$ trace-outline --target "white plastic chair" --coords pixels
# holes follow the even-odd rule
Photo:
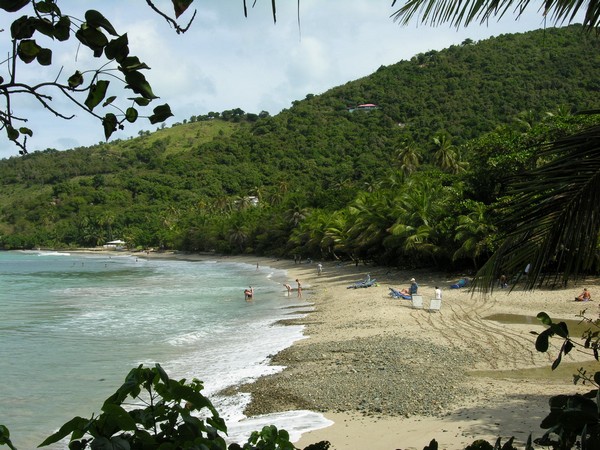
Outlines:
[[[423,297],[420,295],[412,295],[411,300],[412,304],[412,308],[417,309],[422,309],[423,307]]]
[[[440,311],[441,307],[441,304],[442,300],[440,299],[431,299],[429,306],[429,312],[431,312]]]

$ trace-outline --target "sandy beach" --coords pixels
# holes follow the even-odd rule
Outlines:
[[[296,264],[291,260],[250,257],[215,257],[181,254],[152,254],[147,257],[168,257],[186,259],[221,259],[286,269],[290,280],[301,279],[305,298],[313,304],[313,311],[292,322],[305,325],[305,338],[274,357],[273,363],[287,367],[284,371],[237,388],[254,396],[246,414],[255,415],[297,409],[317,410],[334,422],[332,426],[304,434],[295,444],[298,449],[322,440],[330,441],[332,449],[408,450],[421,449],[435,438],[440,449],[460,450],[480,438],[494,443],[499,436],[503,443],[514,435],[516,447],[523,448],[530,433],[535,440],[545,432],[538,426],[549,411],[548,400],[554,395],[589,391],[590,386],[573,385],[572,376],[581,365],[596,370],[588,353],[572,351],[554,372],[550,367],[558,353],[560,339],[553,340],[548,354],[535,351],[535,333],[546,329],[534,317],[543,310],[554,319],[567,320],[573,336],[579,336],[581,327],[574,329],[583,310],[591,317],[598,317],[598,302],[594,295],[600,291],[598,280],[586,280],[564,289],[525,291],[517,286],[514,290],[500,289],[485,297],[462,289],[449,289],[460,275],[415,271],[409,272],[382,267],[324,262],[322,274],[318,276],[316,262]],[[405,288],[413,276],[417,280],[425,308],[413,309],[410,301],[390,298],[389,288]],[[431,312],[427,309],[436,285],[443,289],[441,311]],[[378,283],[370,288],[347,289],[368,275]],[[593,301],[585,303],[572,301],[586,287],[591,290]],[[291,313],[296,296],[295,291],[289,300]]]
[[[291,279],[300,278],[315,311],[295,323],[305,323],[307,337],[275,357],[274,362],[288,367],[285,371],[239,388],[253,393],[254,400],[247,413],[254,415],[291,409],[308,409],[320,411],[335,423],[330,427],[304,434],[295,445],[299,448],[327,439],[335,450],[354,449],[391,450],[421,449],[435,437],[440,449],[455,450],[463,449],[477,439],[485,439],[494,444],[499,436],[503,443],[514,435],[516,444],[523,447],[530,433],[536,438],[545,432],[538,426],[549,411],[548,400],[553,395],[588,391],[590,386],[573,385],[572,376],[582,364],[593,368],[589,354],[575,351],[566,357],[556,371],[550,370],[561,343],[557,338],[548,354],[535,351],[533,331],[541,332],[546,328],[534,317],[543,310],[553,318],[579,322],[578,316],[585,308],[592,317],[598,316],[598,302],[581,303],[572,301],[586,286],[593,294],[600,291],[595,280],[586,280],[566,289],[531,291],[499,289],[487,297],[450,287],[457,279],[457,274],[438,274],[424,271],[410,272],[362,265],[326,263],[319,277],[315,263],[295,264],[291,261],[260,258],[261,265],[288,269]],[[424,309],[412,309],[410,301],[391,299],[388,287],[407,288],[412,277],[416,279],[424,299]],[[440,312],[429,312],[427,308],[436,285],[444,290]],[[354,282],[365,278],[369,274],[378,284],[370,288],[348,289]],[[568,322],[575,337],[574,324]]]

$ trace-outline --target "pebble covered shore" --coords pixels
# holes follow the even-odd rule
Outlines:
[[[366,415],[401,415],[407,417],[415,414],[427,416],[440,414],[456,402],[473,393],[465,379],[465,368],[474,360],[471,354],[424,341],[397,336],[372,336],[347,340],[313,344],[301,342],[283,351],[274,357],[273,364],[287,366],[283,372],[259,379],[256,383],[240,386],[239,390],[251,393],[253,400],[245,413],[253,415],[296,409],[305,409],[323,412],[340,412],[357,411]]]

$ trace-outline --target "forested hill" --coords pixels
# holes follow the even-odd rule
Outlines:
[[[476,137],[502,124],[510,123],[522,112],[531,111],[538,115],[555,110],[558,105],[565,105],[574,110],[585,109],[597,104],[597,98],[591,94],[599,91],[600,82],[595,76],[598,72],[600,41],[594,36],[582,32],[582,27],[574,26],[569,28],[540,30],[521,34],[508,34],[474,43],[468,40],[459,46],[453,46],[442,51],[431,51],[388,67],[383,66],[370,76],[331,90],[322,99],[337,99],[342,104],[376,103],[393,122],[404,125],[407,132],[420,142],[427,142],[435,132],[444,131],[454,137],[457,144]]]
[[[420,54],[409,60],[378,69],[374,74],[316,95],[310,94],[276,116],[246,113],[238,109],[208,116],[198,115],[182,123],[133,139],[62,152],[50,150],[0,161],[0,248],[97,245],[112,238],[126,239],[131,246],[285,254],[300,253],[329,257],[373,259],[390,263],[401,257],[406,242],[397,234],[403,225],[422,232],[424,222],[436,236],[435,244],[420,236],[426,244],[422,260],[428,262],[435,247],[445,249],[434,257],[439,264],[449,260],[463,244],[455,236],[458,215],[491,209],[504,192],[504,176],[526,168],[528,153],[523,146],[572,130],[595,118],[575,119],[568,113],[598,107],[600,80],[600,40],[577,25],[502,36]],[[391,207],[414,188],[449,204],[436,205],[438,218],[415,216],[419,205],[405,205],[400,212]],[[352,215],[376,205],[386,211],[356,225]],[[402,211],[413,213],[412,223],[399,223]],[[494,245],[492,241],[477,250],[481,254]],[[420,199],[431,209],[435,201]],[[433,180],[438,183],[424,188],[421,184]]]

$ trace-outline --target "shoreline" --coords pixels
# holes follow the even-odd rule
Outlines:
[[[367,448],[372,450],[421,449],[435,437],[442,450],[461,450],[477,439],[485,439],[493,444],[499,436],[504,444],[513,435],[517,447],[524,445],[530,433],[534,439],[545,432],[538,426],[549,412],[548,399],[554,395],[589,391],[587,386],[573,385],[571,376],[581,364],[593,359],[579,353],[568,354],[555,372],[549,367],[557,354],[556,339],[547,355],[536,352],[532,332],[545,329],[534,317],[538,312],[545,311],[554,319],[574,319],[585,307],[595,318],[598,312],[597,301],[584,304],[571,301],[586,286],[594,293],[600,292],[600,283],[596,280],[559,290],[515,291],[497,290],[488,298],[449,288],[457,276],[419,270],[409,272],[390,268],[325,262],[322,275],[317,275],[316,262],[309,264],[265,257],[172,253],[132,254],[133,256],[197,261],[208,260],[239,262],[287,270],[290,279],[299,278],[308,289],[306,299],[314,306],[302,319],[290,319],[291,323],[304,325],[306,337],[273,357],[271,363],[287,367],[281,372],[235,389],[253,394],[247,416],[298,409],[315,410],[334,422],[330,427],[304,433],[295,444],[299,449],[324,439],[332,443],[332,450]],[[442,308],[439,312],[411,309],[409,301],[391,299],[388,287],[405,288],[412,277],[417,278],[426,308],[437,284],[443,288]],[[365,278],[367,273],[379,282],[377,286],[361,289],[346,289],[354,282]]]
[[[580,365],[593,359],[583,354],[568,355],[555,372],[550,369],[560,343],[557,339],[547,354],[535,351],[535,337],[531,332],[545,329],[534,317],[544,310],[554,319],[574,320],[585,306],[594,317],[598,311],[597,303],[580,304],[571,300],[582,291],[583,284],[559,290],[514,291],[498,290],[488,297],[471,295],[468,291],[448,288],[459,276],[423,271],[401,271],[383,267],[325,264],[322,275],[317,276],[316,265],[294,265],[292,261],[263,258],[261,264],[288,270],[291,279],[298,277],[311,286],[314,311],[292,323],[305,325],[306,339],[297,342],[274,357],[271,363],[287,367],[283,372],[261,378],[253,383],[238,387],[239,391],[253,394],[247,415],[256,415],[293,409],[306,409],[319,412],[334,422],[332,426],[303,434],[295,444],[299,449],[324,439],[330,441],[333,449],[421,449],[435,437],[441,449],[461,450],[477,439],[485,439],[493,444],[499,436],[504,443],[514,435],[516,445],[524,445],[531,433],[534,439],[546,432],[538,426],[549,412],[548,399],[554,395],[588,392],[588,386],[572,385],[572,375]],[[388,287],[406,287],[413,276],[418,280],[427,306],[436,285],[443,287],[444,300],[441,311],[413,310],[407,301],[390,299]],[[346,289],[354,282],[365,278],[368,272],[379,286],[361,289]],[[596,279],[584,285],[597,293],[600,289]],[[239,260],[252,263],[251,257]]]

